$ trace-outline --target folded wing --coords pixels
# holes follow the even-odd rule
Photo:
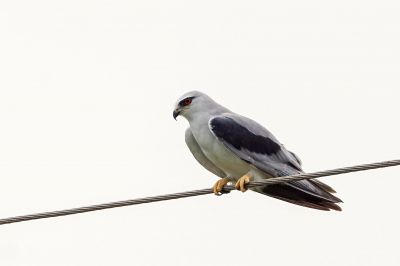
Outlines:
[[[232,113],[228,113],[221,115],[210,118],[209,127],[212,133],[231,151],[241,159],[253,165],[262,171],[273,177],[292,175],[302,173],[301,163],[298,157],[293,153],[289,151],[266,129],[251,119]],[[292,203],[303,206],[323,210],[327,210],[331,209],[340,210],[340,207],[335,204],[342,201],[329,193],[335,190],[319,181],[300,180],[302,181],[295,181],[284,184],[270,185],[256,190],[259,192]]]

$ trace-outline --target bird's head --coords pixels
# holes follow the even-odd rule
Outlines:
[[[178,99],[176,103],[174,108],[173,115],[174,119],[176,120],[178,116],[182,116],[189,119],[195,115],[195,114],[206,110],[215,103],[210,97],[203,93],[198,91],[193,91],[186,93]]]

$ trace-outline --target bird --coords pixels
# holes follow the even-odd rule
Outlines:
[[[286,149],[271,132],[255,121],[251,119],[233,112],[215,101],[205,93],[198,91],[190,91],[179,97],[174,106],[173,117],[176,121],[179,116],[184,117],[190,124],[185,133],[185,141],[194,158],[207,170],[220,178],[213,186],[212,189],[215,195],[222,195],[224,186],[230,183],[235,184],[235,188],[243,192],[247,191],[246,185],[251,181],[258,181],[270,178],[293,175],[304,173],[302,169],[302,162],[296,154]],[[329,185],[314,179],[310,180],[291,181],[283,184],[274,184],[258,187],[250,188],[250,190],[284,201],[301,206],[319,210],[328,211],[332,210],[341,211],[341,207],[337,204],[343,201],[332,194],[337,192]]]

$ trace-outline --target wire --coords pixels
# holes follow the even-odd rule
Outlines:
[[[26,221],[48,218],[70,215],[101,210],[127,206],[162,201],[177,199],[209,194],[213,193],[212,188],[202,189],[178,193],[155,196],[108,203],[89,206],[42,213],[33,214],[0,219],[0,225],[15,223]],[[389,167],[400,165],[400,160],[392,160],[376,163],[359,165],[311,173],[308,173],[296,175],[272,178],[261,181],[253,181],[247,184],[248,188],[259,186],[282,183],[293,181],[308,179],[312,179],[327,176],[336,175],[360,171]],[[224,186],[223,192],[226,193],[236,189],[231,185]]]

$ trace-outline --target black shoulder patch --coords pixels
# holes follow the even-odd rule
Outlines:
[[[280,145],[275,142],[269,138],[263,136],[257,135],[253,133],[230,118],[226,117],[218,117],[211,120],[210,123],[211,129],[217,137],[221,139],[234,147],[239,150],[246,149],[252,152],[269,155],[277,153],[281,149]]]

